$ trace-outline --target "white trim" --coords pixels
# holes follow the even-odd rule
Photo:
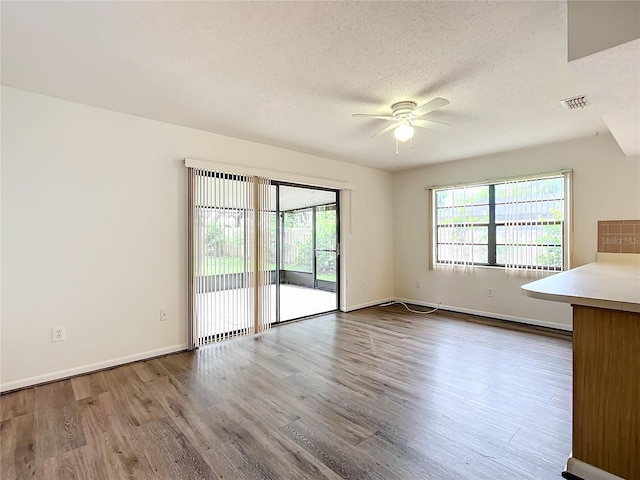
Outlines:
[[[393,296],[388,298],[380,299],[356,305],[348,306],[345,307],[343,306],[340,307],[340,311],[344,312],[348,312],[382,304],[387,303],[394,300]]]
[[[567,173],[573,172],[573,169],[560,169],[562,170],[548,172],[544,172],[500,178],[477,180],[479,181],[463,182],[459,182],[455,184],[441,185],[434,185],[425,187],[425,190],[441,190],[454,188],[458,188],[464,186],[478,186],[502,183],[509,181],[523,181],[533,179],[552,177],[565,175]]]
[[[624,479],[611,473],[607,472],[582,461],[570,456],[567,463],[566,471],[583,479],[584,480],[624,480]]]
[[[574,212],[573,189],[573,171],[571,170],[563,173],[564,179],[564,232],[563,249],[562,253],[563,257],[563,270],[568,270],[574,267],[574,262],[575,251],[574,244]]]
[[[352,184],[335,180],[294,174],[286,172],[237,165],[226,163],[209,161],[189,158],[185,158],[184,163],[186,167],[204,170],[242,175],[256,176],[268,178],[274,180],[296,183],[304,185],[332,188],[342,190],[353,190],[354,188]]]
[[[524,324],[544,327],[567,331],[572,331],[572,326],[560,323],[528,318],[476,310],[447,305],[410,299],[400,298],[395,298],[395,300],[422,306],[434,308],[439,306],[440,309],[459,313],[462,313],[508,321]]]
[[[100,370],[133,362],[182,351],[186,350],[187,344],[180,344],[118,358],[86,365],[65,370],[62,370],[15,381],[4,383],[0,385],[0,392],[5,392],[16,389],[28,387],[43,383],[59,380]]]

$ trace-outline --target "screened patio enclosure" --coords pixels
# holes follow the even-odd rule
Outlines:
[[[336,309],[338,305],[338,215],[337,192],[332,190],[322,190],[290,185],[278,185],[278,276],[278,282],[280,286],[279,309],[279,321],[285,321],[304,316]],[[298,315],[305,311],[310,313]]]
[[[195,287],[194,307],[198,325],[196,346],[249,332],[245,321],[257,307],[260,311],[261,321],[268,325],[334,310],[338,307],[339,261],[339,212],[337,191],[267,181],[260,189],[262,207],[257,215],[251,207],[252,190],[243,186],[244,180],[236,176],[223,174],[209,174],[197,177],[209,194],[197,197],[193,215],[195,255],[194,275]],[[261,246],[261,260],[256,271],[254,238],[258,235]],[[260,307],[253,306],[252,299],[258,276],[260,280]]]

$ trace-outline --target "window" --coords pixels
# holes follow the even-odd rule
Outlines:
[[[504,181],[433,189],[434,264],[439,265],[479,265],[531,270],[558,271],[566,269],[566,261],[568,204],[566,192],[570,172],[557,174],[508,180]]]

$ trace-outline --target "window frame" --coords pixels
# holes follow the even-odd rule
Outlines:
[[[426,187],[430,194],[429,225],[432,246],[429,258],[429,268],[440,267],[485,267],[501,269],[544,271],[555,273],[570,269],[572,232],[572,170],[562,170],[562,171],[502,179],[490,180],[479,182],[460,183],[456,185]],[[509,244],[497,242],[497,232],[499,227],[505,227],[509,224],[508,220],[496,221],[496,199],[495,190],[497,185],[513,182],[524,182],[548,179],[559,178],[563,180],[562,198],[551,199],[562,201],[563,219],[559,220],[543,220],[537,221],[527,220],[514,222],[519,226],[561,225],[560,243],[524,243],[520,246],[551,247],[561,247],[561,265],[525,264],[515,264],[498,263],[498,247]],[[488,187],[489,199],[488,203],[479,204],[471,203],[462,206],[488,205],[489,219],[485,222],[470,222],[446,224],[438,224],[438,208],[455,208],[457,205],[439,207],[437,192],[472,187]],[[487,229],[487,243],[475,244],[473,236],[470,243],[438,242],[439,229],[449,227],[466,227],[464,226],[483,227]],[[487,247],[487,262],[456,260],[439,260],[439,249],[440,245],[472,245],[472,248],[478,245]],[[528,203],[524,201],[514,203]],[[497,204],[504,205],[503,201]]]

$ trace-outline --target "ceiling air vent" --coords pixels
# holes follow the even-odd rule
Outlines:
[[[561,103],[566,110],[570,110],[579,108],[583,108],[588,104],[588,99],[586,95],[578,96],[562,100]]]

